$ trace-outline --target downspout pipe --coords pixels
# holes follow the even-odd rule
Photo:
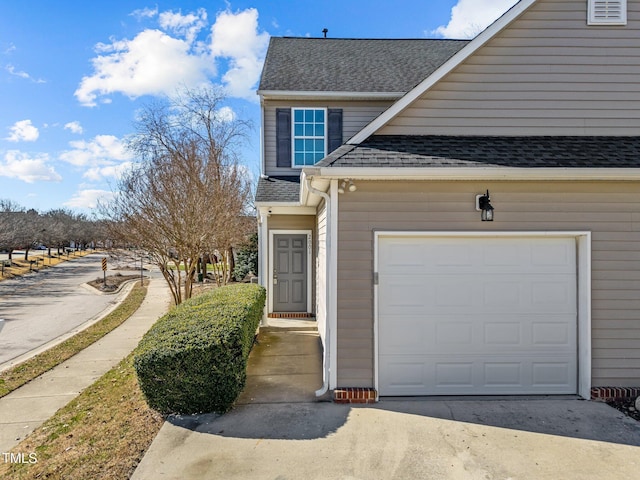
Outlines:
[[[326,238],[326,270],[325,274],[328,274],[331,263],[330,260],[332,254],[331,245],[331,196],[325,192],[315,189],[311,184],[313,177],[306,177],[306,185],[309,191],[314,194],[319,196],[325,200],[327,229]],[[331,324],[329,319],[325,317],[325,326],[326,330],[325,335],[323,362],[323,384],[321,388],[315,392],[316,397],[320,397],[327,393],[329,386],[329,378],[330,370],[329,366],[330,352],[330,328]],[[331,304],[330,300],[330,289],[326,289],[326,301],[327,307]],[[328,318],[329,308],[324,309]]]

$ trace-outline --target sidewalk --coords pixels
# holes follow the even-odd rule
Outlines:
[[[53,369],[0,399],[0,452],[7,452],[61,408],[130,353],[137,345],[142,336],[169,307],[170,297],[166,284],[162,279],[157,278],[150,281],[146,297],[141,306],[128,320],[95,343]]]
[[[253,461],[254,449],[263,439],[268,438],[276,431],[286,432],[285,438],[311,438],[315,436],[314,427],[310,427],[308,421],[302,421],[295,412],[304,410],[307,420],[315,417],[319,400],[314,392],[322,386],[322,347],[315,322],[292,320],[270,322],[272,326],[262,327],[248,360],[246,385],[233,410],[225,415],[209,414],[169,417],[154,440],[132,476],[131,480],[149,480],[159,478],[188,480],[205,478],[226,479],[252,479],[256,477],[237,467],[233,462],[241,457],[245,467],[259,469],[265,466],[264,462]],[[250,446],[234,444],[228,449],[223,437],[219,436],[225,428],[233,436],[258,439],[248,441]],[[272,475],[268,466],[264,478],[304,478],[304,475]],[[223,457],[223,461],[215,452],[218,448]],[[294,457],[297,452],[290,449],[290,456]]]

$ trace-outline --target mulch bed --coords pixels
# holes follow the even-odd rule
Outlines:
[[[616,400],[608,401],[607,404],[618,410],[622,412],[628,416],[640,422],[640,412],[635,406],[635,399],[630,399],[628,400]]]
[[[117,274],[115,275],[111,275],[106,277],[106,283],[104,282],[102,277],[98,278],[94,281],[88,282],[89,285],[103,292],[113,292],[117,290],[121,284],[127,281],[136,279],[140,279],[140,275],[125,275]]]

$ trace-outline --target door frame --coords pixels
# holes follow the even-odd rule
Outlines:
[[[374,231],[374,279],[376,279],[379,271],[379,240],[383,237],[411,236],[416,237],[448,237],[463,238],[510,237],[514,238],[521,237],[568,237],[576,239],[577,293],[577,345],[578,363],[577,394],[586,399],[591,399],[591,267],[591,232],[585,231],[475,231]],[[374,280],[374,383],[376,391],[379,391],[379,303],[378,282]]]
[[[313,313],[312,308],[312,250],[313,231],[309,229],[303,229],[299,230],[269,230],[269,255],[268,278],[268,313],[273,313],[273,297],[274,293],[273,284],[273,265],[275,264],[274,253],[274,235],[307,235],[307,261],[306,265],[307,273],[307,312],[299,312],[309,314]]]

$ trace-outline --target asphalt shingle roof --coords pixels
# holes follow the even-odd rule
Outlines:
[[[464,40],[418,39],[347,39],[272,37],[264,64],[259,89],[265,91],[365,92],[406,93],[421,82],[469,42]]]
[[[261,177],[258,182],[255,200],[257,202],[295,202],[299,200],[300,190],[300,176],[270,176],[266,178]]]
[[[484,136],[373,136],[359,145],[343,145],[322,160],[317,166],[322,167],[513,167],[532,168],[547,167],[570,168],[640,168],[640,137],[554,136],[522,136],[506,137]]]

